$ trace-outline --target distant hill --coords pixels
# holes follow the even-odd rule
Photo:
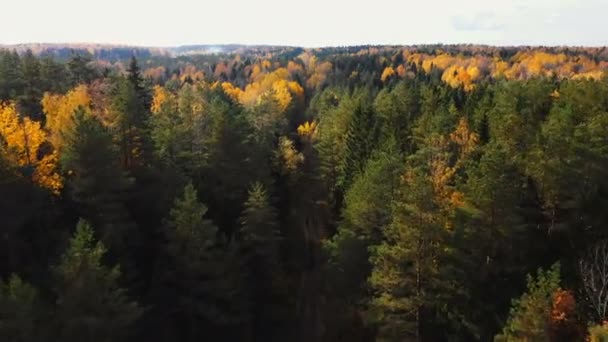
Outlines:
[[[255,52],[269,52],[282,47],[275,46],[252,46],[235,44],[219,45],[189,45],[173,47],[145,47],[124,45],[106,44],[76,43],[65,44],[47,43],[26,43],[28,44],[0,45],[0,49],[5,49],[14,50],[21,54],[30,49],[34,54],[39,56],[50,55],[60,59],[66,59],[75,54],[87,55],[94,59],[110,61],[122,60],[134,56],[140,58],[147,58],[157,56],[173,56],[186,55],[209,54],[225,54]]]

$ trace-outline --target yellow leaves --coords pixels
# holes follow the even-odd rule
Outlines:
[[[470,131],[468,124],[465,118],[461,118],[457,126],[453,132],[447,136],[436,136],[429,139],[429,144],[433,151],[429,156],[428,164],[429,170],[429,178],[432,185],[435,196],[435,201],[446,218],[444,225],[447,229],[451,229],[451,223],[450,218],[456,208],[465,206],[465,199],[464,194],[456,189],[454,185],[457,172],[462,168],[467,157],[474,152],[478,144],[479,138],[477,134]]]
[[[306,122],[298,127],[297,130],[298,135],[309,138],[313,137],[316,132],[317,124],[316,122],[312,121],[310,122]]]
[[[285,112],[291,103],[292,101],[292,97],[289,88],[287,80],[278,80],[272,84],[272,88],[274,92],[274,95],[280,106],[282,112]]]
[[[306,83],[307,87],[312,89],[316,89],[320,87],[325,81],[328,73],[332,70],[333,66],[331,63],[326,61],[319,64],[314,63],[314,68],[312,65],[309,71],[310,75]]]
[[[80,107],[90,110],[91,100],[86,85],[80,85],[64,95],[53,94],[45,93],[42,102],[43,110],[46,116],[46,127],[50,133],[49,139],[55,148],[60,151],[64,143],[63,138],[63,133],[73,125],[72,117],[76,109]]]
[[[227,82],[222,83],[222,87],[226,93],[246,107],[250,107],[254,106],[258,103],[262,96],[271,93],[278,103],[282,112],[285,112],[292,104],[299,105],[303,104],[304,100],[304,90],[297,82],[289,80],[290,74],[288,70],[284,68],[280,68],[268,74],[258,75],[258,82],[253,82],[249,84],[242,90]]]
[[[166,89],[158,85],[156,85],[153,90],[153,97],[152,101],[151,110],[153,114],[157,114],[160,113],[163,106],[166,102],[170,96],[170,95],[166,90]]]
[[[480,71],[478,67],[472,65],[467,67],[458,66],[454,65],[447,68],[444,72],[442,76],[442,80],[452,87],[456,88],[462,85],[466,91],[470,91],[474,89],[474,84],[472,83],[478,79],[480,75]]]
[[[59,161],[59,156],[56,150],[50,154],[45,156],[39,161],[37,166],[33,173],[32,180],[36,183],[50,190],[55,194],[58,195],[63,186],[63,181],[60,175],[56,172]]]
[[[10,160],[14,163],[20,166],[31,166],[36,162],[36,158],[39,148],[45,140],[45,136],[38,122],[33,121],[28,118],[20,119],[14,104],[9,104],[5,106],[0,106],[0,133],[6,142]]]
[[[26,168],[32,170],[32,181],[52,191],[57,195],[62,187],[62,179],[56,171],[58,162],[58,155],[56,151],[46,155],[42,155],[41,150],[41,146],[47,142],[47,137],[39,123],[26,118],[20,119],[19,115],[13,103],[6,105],[0,105],[0,136],[5,144],[9,162],[18,167]]]
[[[302,153],[298,152],[295,148],[293,142],[289,138],[285,137],[280,137],[279,142],[277,156],[280,166],[281,172],[284,174],[290,174],[294,173],[297,169],[304,161],[304,157]]]
[[[381,81],[384,82],[395,74],[395,70],[391,67],[389,66],[384,69],[381,76]]]
[[[221,85],[225,93],[233,99],[233,100],[238,102],[243,92],[240,88],[234,86],[232,83],[228,82],[223,82]]]
[[[458,146],[460,154],[460,159],[464,158],[474,151],[478,144],[479,140],[479,136],[475,133],[470,131],[467,120],[464,118],[460,118],[459,122],[455,130],[450,135],[450,141],[454,143]]]

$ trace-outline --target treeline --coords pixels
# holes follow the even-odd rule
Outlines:
[[[6,51],[0,54],[0,339],[7,341],[195,341],[206,339],[217,341],[569,341],[600,340],[608,335],[606,326],[608,247],[606,203],[608,199],[608,84],[599,52],[592,58],[547,51],[518,51],[505,62],[463,46],[461,55],[450,51],[416,51],[395,47],[362,47],[349,52],[288,48],[230,55],[196,56],[105,64],[75,54],[67,62]]]

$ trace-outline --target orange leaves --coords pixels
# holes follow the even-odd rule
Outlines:
[[[396,73],[394,69],[393,68],[389,66],[384,69],[381,76],[381,81],[384,82],[391,77]]]
[[[549,324],[550,332],[552,337],[551,340],[566,340],[577,341],[582,340],[584,333],[584,326],[579,320],[576,313],[576,301],[571,291],[567,290],[559,289],[552,295],[552,306],[549,319]]]
[[[80,85],[69,92],[65,95],[53,94],[45,93],[42,102],[43,110],[46,115],[46,127],[50,133],[49,139],[55,148],[60,151],[63,145],[63,133],[73,125],[72,116],[77,108],[82,107],[90,111],[91,99],[86,85]]]
[[[62,179],[56,171],[58,162],[58,156],[56,151],[46,155],[41,154],[41,147],[46,143],[47,139],[46,133],[42,129],[39,122],[32,121],[28,118],[21,119],[13,103],[6,105],[0,105],[0,136],[5,144],[9,162],[18,167],[31,170],[32,181],[52,191],[57,195],[62,187]]]
[[[553,295],[553,301],[551,315],[551,320],[554,324],[557,323],[562,323],[572,319],[576,308],[576,302],[573,296],[570,291],[562,290],[561,289],[556,291]]]

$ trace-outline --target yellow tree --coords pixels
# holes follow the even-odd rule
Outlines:
[[[39,122],[33,121],[28,118],[21,118],[13,102],[6,105],[0,105],[0,141],[5,145],[7,153],[7,159],[15,166],[24,170],[24,175],[29,175],[32,181],[52,191],[53,193],[58,194],[62,187],[62,180],[57,171],[58,156],[55,150],[46,154],[42,153],[41,148],[47,141],[47,136],[41,127]]]
[[[49,139],[55,149],[59,152],[64,144],[63,137],[65,132],[73,126],[73,115],[76,109],[80,107],[90,111],[91,99],[86,85],[80,85],[75,88],[64,95],[45,93],[42,102],[43,110],[46,116],[46,128],[50,134]]]

